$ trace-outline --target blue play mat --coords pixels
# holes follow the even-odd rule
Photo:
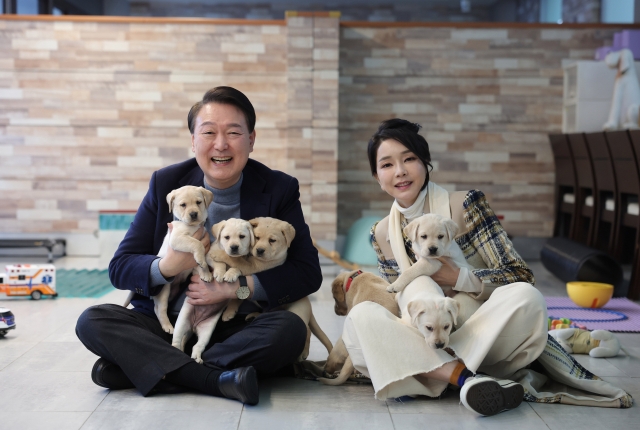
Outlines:
[[[101,297],[114,289],[109,279],[107,270],[86,270],[64,269],[58,269],[56,275],[56,287],[59,297],[67,297],[96,298]]]

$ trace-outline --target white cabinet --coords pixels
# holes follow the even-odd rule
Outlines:
[[[608,118],[617,70],[608,67],[603,61],[576,61],[564,67],[563,112],[563,120],[562,129],[563,133],[602,131],[604,125]],[[636,62],[635,67],[640,77],[640,62]]]

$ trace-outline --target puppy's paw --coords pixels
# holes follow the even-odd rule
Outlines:
[[[247,322],[250,322],[254,320],[256,318],[262,313],[259,312],[254,312],[249,314],[245,317],[245,321]]]
[[[201,351],[194,346],[194,348],[192,351],[192,353],[191,358],[195,360],[198,364],[202,364],[203,362],[201,355],[203,351]]]
[[[393,284],[389,286],[388,286],[386,290],[387,292],[392,293],[396,293],[398,292],[393,285]]]
[[[181,342],[174,341],[173,343],[172,341],[172,346],[180,350],[181,351],[183,351],[182,347]]]
[[[203,273],[200,274],[200,278],[205,282],[211,282],[213,279],[214,278],[212,273],[208,271],[204,272],[203,270]]]
[[[169,323],[165,323],[167,324],[162,324],[162,329],[166,332],[170,334],[173,334],[174,330],[174,327]]]
[[[226,321],[225,322],[229,321],[234,318],[237,312],[235,311],[237,310],[232,310],[226,309],[223,313],[221,317],[222,321]]]
[[[213,276],[213,277],[218,283],[224,282],[224,273],[214,271]]]
[[[223,279],[226,282],[235,282],[238,278],[238,277],[242,275],[241,271],[235,268],[231,268],[224,274]]]

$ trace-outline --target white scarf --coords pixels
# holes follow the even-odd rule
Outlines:
[[[434,213],[451,219],[451,213],[449,201],[449,193],[443,188],[430,181],[425,189],[420,192],[415,202],[408,208],[402,208],[395,200],[391,209],[389,217],[389,233],[390,245],[394,256],[399,266],[400,272],[404,271],[412,265],[404,246],[401,221],[402,215],[410,221],[422,215],[426,198],[429,197],[429,207],[430,213]]]

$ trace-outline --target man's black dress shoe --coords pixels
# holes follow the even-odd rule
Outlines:
[[[257,374],[253,366],[243,367],[228,371],[223,372],[218,378],[218,388],[224,397],[238,400],[245,404],[252,405],[258,404],[259,400],[259,392]]]
[[[92,369],[91,374],[92,379],[95,384],[102,387],[114,390],[133,388],[134,384],[129,380],[120,367],[103,358],[99,358],[95,363]]]

